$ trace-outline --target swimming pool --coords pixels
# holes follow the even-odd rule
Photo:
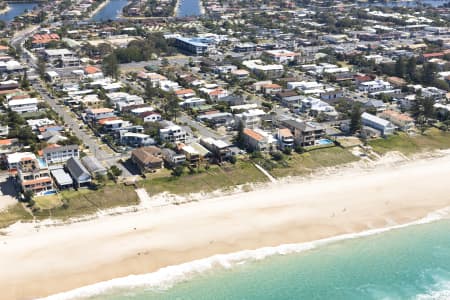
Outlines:
[[[316,140],[316,145],[328,145],[333,144],[333,141],[332,141],[328,139],[321,139],[317,141]]]

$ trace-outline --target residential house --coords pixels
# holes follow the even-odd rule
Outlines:
[[[243,143],[245,144],[246,148],[252,151],[271,151],[274,147],[275,141],[272,136],[265,132],[261,130],[257,129],[244,128],[243,133]]]
[[[205,123],[209,126],[214,127],[218,127],[222,126],[229,127],[233,127],[235,123],[235,122],[234,118],[232,114],[227,112],[210,112],[212,113],[207,113],[200,115],[197,116],[197,120],[201,122]]]
[[[202,106],[206,104],[206,100],[205,99],[193,97],[194,98],[190,98],[186,99],[182,102],[180,104],[184,109],[193,108]]]
[[[199,152],[193,147],[189,145],[180,144],[179,147],[182,152],[185,156],[187,161],[191,167],[198,167],[201,161],[201,157]]]
[[[23,191],[30,191],[34,193],[34,195],[43,195],[49,192],[53,192],[53,182],[48,168],[44,161],[39,160],[32,156],[23,156],[18,163],[17,174],[18,181]]]
[[[369,92],[370,93],[383,91],[387,91],[392,89],[392,87],[390,83],[386,81],[380,80],[375,80],[371,81],[367,81],[359,83],[358,88],[359,91]]]
[[[51,145],[43,149],[43,157],[48,165],[55,164],[60,164],[65,163],[68,159],[73,158],[79,158],[79,146],[77,145],[69,145],[63,146],[55,145]]]
[[[66,163],[66,168],[67,170],[70,174],[74,181],[74,183],[77,188],[90,186],[92,179],[92,178],[89,172],[84,166],[78,158],[71,157]]]
[[[299,53],[294,52],[283,49],[279,49],[275,50],[268,50],[264,51],[263,55],[276,63],[284,64],[291,63],[297,61],[300,55]]]
[[[140,105],[144,104],[144,101],[142,97],[136,95],[132,95],[124,92],[112,92],[114,93],[110,93],[106,94],[106,96],[110,102],[112,104],[115,106],[117,110],[121,111],[126,107],[136,105]]]
[[[410,132],[413,130],[414,126],[414,119],[411,117],[403,113],[398,112],[393,110],[386,110],[379,114],[379,117],[387,120],[391,122],[401,130],[405,132]]]
[[[38,111],[38,99],[34,98],[23,98],[25,99],[20,99],[10,100],[8,103],[8,107],[13,111],[21,114],[24,113],[30,112],[34,112]]]
[[[235,115],[235,123],[237,124],[242,123],[243,127],[250,128],[258,128],[261,123],[261,116],[267,115],[266,114],[263,110],[259,109],[250,109],[248,110],[243,112]]]
[[[186,157],[184,154],[178,153],[173,150],[168,148],[165,148],[161,150],[163,159],[165,164],[166,165],[170,167],[175,167],[179,165],[181,165],[186,161]]]
[[[363,125],[374,129],[378,131],[384,136],[390,135],[394,133],[395,129],[395,127],[390,121],[383,119],[371,114],[364,112],[361,116],[361,120]]]
[[[279,148],[282,150],[289,149],[293,149],[294,147],[294,137],[290,129],[286,128],[281,128],[279,129],[278,129],[276,137],[277,137],[278,141]]]
[[[99,108],[95,109],[91,108],[86,110],[86,119],[91,121],[96,122],[99,120],[114,117],[115,115],[114,110],[109,108]]]
[[[212,154],[217,161],[221,162],[231,158],[232,154],[232,153],[230,149],[231,145],[224,141],[215,139],[210,137],[205,137],[207,138],[201,138],[200,143],[203,146],[212,153]]]
[[[61,40],[58,34],[54,33],[49,33],[51,34],[37,34],[33,35],[31,43],[31,48],[34,49],[40,49],[44,48],[49,44],[52,42],[56,42]]]
[[[321,125],[317,123],[311,122],[300,122],[293,120],[282,120],[281,124],[287,128],[290,129],[294,136],[295,144],[302,146],[312,146],[316,144],[316,142],[324,137],[326,133],[325,128]]]
[[[320,94],[320,99],[325,101],[328,103],[332,103],[337,100],[343,98],[344,95],[342,90],[334,90],[332,91],[328,91]]]
[[[144,123],[151,122],[157,122],[162,120],[162,118],[161,114],[158,113],[153,111],[146,111],[148,112],[143,112],[139,114],[139,117],[143,119]]]
[[[156,144],[155,140],[148,135],[146,134],[140,133],[126,132],[122,134],[121,133],[120,140],[121,144],[126,145],[133,147],[139,147],[148,146]]]
[[[196,95],[194,90],[190,89],[180,89],[175,91],[176,96],[181,99],[185,99],[193,97]]]
[[[273,84],[266,84],[262,86],[262,90],[264,94],[274,94],[278,93],[282,91],[282,87],[280,85],[271,83]]]
[[[112,132],[117,131],[121,129],[126,128],[132,125],[129,121],[124,120],[117,118],[113,118],[115,119],[102,119],[98,121],[98,124],[101,125],[104,132]]]
[[[59,166],[56,168],[51,168],[50,172],[54,180],[54,182],[59,190],[68,189],[72,188],[73,186],[73,180],[69,173],[68,173],[64,170],[63,166]]]
[[[242,80],[248,78],[250,74],[247,70],[241,69],[231,70],[230,74],[237,79]]]
[[[99,162],[95,156],[86,156],[80,159],[82,163],[89,172],[93,178],[96,178],[100,176],[106,176],[107,174],[107,169]]]
[[[261,76],[265,76],[268,78],[277,78],[281,76],[284,72],[284,68],[282,65],[276,64],[265,64],[260,60],[249,60],[247,61],[243,61],[243,65],[249,69],[252,72],[257,75]]]
[[[185,142],[187,138],[187,134],[185,130],[181,127],[172,123],[169,123],[167,127],[162,128],[159,130],[159,134],[161,141],[166,143]]]
[[[163,168],[162,150],[157,147],[152,146],[148,147],[144,147],[133,150],[131,154],[131,159],[134,164],[138,167],[139,171],[143,174],[147,172],[153,172]]]
[[[293,109],[298,108],[301,100],[303,98],[298,93],[292,90],[290,91],[285,91],[277,93],[276,96],[277,100],[280,101],[281,105]]]
[[[18,170],[20,162],[24,158],[34,160],[36,159],[36,155],[30,152],[14,152],[16,153],[11,153],[6,155],[6,162],[8,170],[13,174],[14,173]]]
[[[45,60],[50,64],[56,66],[66,67],[79,66],[80,62],[80,60],[75,53],[67,49],[48,49],[43,52]]]
[[[376,112],[381,112],[387,109],[387,106],[383,101],[374,99],[369,99],[365,104],[364,102],[364,107],[367,108],[376,110]]]

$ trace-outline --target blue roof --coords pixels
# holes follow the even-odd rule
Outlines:
[[[204,47],[206,47],[214,42],[214,40],[210,38],[202,38],[198,37],[190,38],[179,37],[178,39],[184,42],[191,44],[195,46]]]

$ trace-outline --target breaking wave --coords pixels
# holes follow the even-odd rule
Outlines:
[[[320,247],[331,243],[374,235],[410,226],[429,223],[446,218],[450,213],[450,207],[448,207],[429,214],[425,217],[414,222],[382,228],[369,230],[357,233],[345,234],[337,236],[304,243],[292,244],[285,244],[273,247],[265,247],[254,250],[246,250],[228,254],[219,254],[210,257],[189,262],[178,265],[165,267],[151,273],[139,275],[131,275],[102,282],[82,287],[43,298],[40,300],[60,300],[79,299],[97,296],[116,290],[137,288],[142,287],[161,290],[168,289],[176,284],[187,280],[196,275],[218,268],[228,269],[248,261],[258,261],[274,255],[284,255],[298,253]],[[417,300],[427,300],[450,299],[450,283],[448,283],[448,288],[431,291],[427,294],[417,296]]]

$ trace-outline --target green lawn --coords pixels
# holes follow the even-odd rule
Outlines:
[[[313,150],[302,154],[293,153],[290,155],[285,157],[285,164],[277,164],[277,167],[273,168],[270,172],[273,176],[280,178],[286,176],[297,176],[309,174],[313,171],[321,167],[329,167],[347,163],[359,160],[359,158],[355,156],[347,150],[339,147],[334,147],[330,148],[325,148]]]
[[[139,185],[147,190],[151,196],[166,191],[175,194],[185,194],[198,192],[202,191],[207,192],[211,192],[218,189],[224,189],[241,184],[257,182],[266,182],[267,178],[249,161],[238,161],[235,165],[227,164],[221,167],[213,165],[207,170],[203,170],[199,173],[193,174],[184,174],[179,177],[170,177],[172,176],[150,178],[139,182]]]
[[[399,151],[406,155],[411,155],[417,153],[431,150],[444,149],[450,148],[450,132],[443,132],[434,128],[429,130],[423,135],[410,136],[404,133],[399,133],[383,139],[382,138],[368,142],[368,144],[372,147],[374,151],[380,154],[384,154],[390,151]]]
[[[30,221],[32,220],[32,216],[28,213],[20,203],[18,203],[14,205],[5,210],[0,212],[0,228],[3,228],[15,223],[18,221]]]
[[[100,210],[116,207],[135,205],[139,203],[139,201],[133,187],[121,185],[107,185],[99,190],[79,189],[78,191],[72,190],[62,191],[58,196],[51,198],[45,198],[42,202],[37,196],[35,199],[37,206],[42,208],[34,213],[39,218],[53,217],[66,219],[65,218],[80,216],[94,213]],[[60,205],[56,205],[59,201]]]
[[[61,206],[63,204],[62,203],[59,196],[55,194],[55,195],[42,196],[34,197],[35,205],[41,209],[50,209]]]

